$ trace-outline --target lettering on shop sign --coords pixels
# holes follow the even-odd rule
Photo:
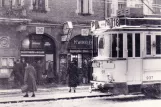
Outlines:
[[[92,41],[84,41],[78,40],[74,40],[74,44],[77,45],[91,45],[92,43]]]
[[[42,51],[21,51],[21,54],[44,54],[46,52]]]

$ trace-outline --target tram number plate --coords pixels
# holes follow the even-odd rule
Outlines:
[[[153,80],[153,76],[146,76],[146,79],[149,80]]]

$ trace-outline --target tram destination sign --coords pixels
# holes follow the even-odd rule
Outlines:
[[[120,21],[118,17],[111,17],[109,18],[105,19],[107,20],[96,21],[92,21],[91,24],[91,31],[93,31],[100,28],[111,28],[120,26]]]

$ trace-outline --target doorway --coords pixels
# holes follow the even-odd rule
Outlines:
[[[56,49],[55,42],[49,35],[45,34],[38,34],[32,33],[34,34],[31,34],[27,36],[26,37],[22,42],[21,49],[21,59],[25,59],[26,61],[31,60],[29,61],[33,62],[33,67],[34,65],[34,64],[39,62],[39,61],[41,62],[43,75],[46,75],[47,79],[49,76],[53,81],[50,82],[54,82],[55,79],[52,78],[57,78],[58,78],[56,73],[57,73],[56,70]],[[48,72],[51,71],[51,73]],[[50,76],[53,75],[52,77]]]

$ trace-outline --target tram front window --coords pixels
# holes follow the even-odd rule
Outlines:
[[[132,37],[132,33],[128,33],[127,36],[127,43],[128,53],[128,57],[132,57],[133,55],[133,44]]]
[[[140,35],[141,34],[137,33],[135,35],[135,57],[140,57]]]
[[[117,49],[116,51],[117,45],[117,34],[112,34],[112,57],[117,57]]]
[[[117,34],[119,35],[115,34],[112,34],[112,57],[118,57],[122,58],[123,56],[123,34]]]
[[[146,53],[147,55],[151,55],[151,35],[147,35],[146,38]]]
[[[161,35],[156,35],[156,54],[161,54]]]

